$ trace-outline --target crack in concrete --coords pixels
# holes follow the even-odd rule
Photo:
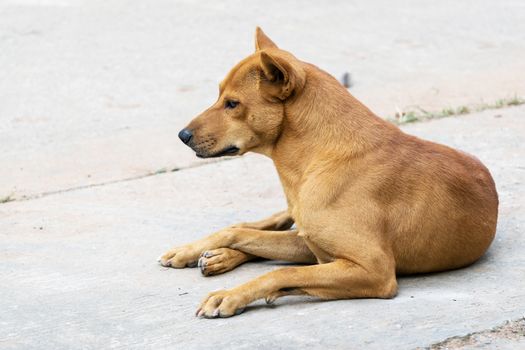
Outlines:
[[[424,348],[416,348],[419,350],[432,350],[459,349],[468,346],[482,344],[489,344],[496,339],[505,339],[515,341],[525,341],[525,317],[512,321],[507,321],[502,325],[488,329],[471,333],[461,336],[454,336]]]
[[[44,192],[28,195],[24,195],[20,197],[16,197],[12,195],[8,196],[6,201],[0,201],[0,205],[11,202],[16,202],[27,201],[64,193],[96,187],[102,187],[108,185],[133,181],[155,176],[192,169],[213,164],[232,160],[237,158],[229,157],[231,158],[218,159],[202,163],[198,163],[186,166],[185,167],[165,168],[152,172],[126,178],[119,179],[84,185]]]
[[[11,202],[32,200],[52,195],[95,187],[100,187],[117,183],[133,181],[157,175],[190,169],[233,159],[236,157],[230,157],[232,158],[219,159],[191,165],[185,167],[168,169],[165,168],[157,171],[127,178],[108,181],[92,184],[78,186],[29,195],[24,195],[21,197],[17,197],[12,194],[0,199],[0,205]],[[490,105],[486,105],[480,109],[475,110],[471,109],[467,109],[467,112],[458,114],[453,113],[437,118],[417,118],[410,122],[418,122],[434,120],[452,116],[463,116],[486,110],[498,109],[525,104],[525,99],[516,96],[513,99],[508,101],[515,101],[510,103],[505,99],[498,100],[496,104]],[[386,120],[391,122],[399,126],[408,123],[400,123],[388,118]],[[498,106],[498,101],[501,102]],[[424,111],[425,113],[429,114],[428,112]]]

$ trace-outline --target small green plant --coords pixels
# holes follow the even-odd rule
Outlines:
[[[445,117],[447,116],[451,116],[456,114],[454,109],[452,108],[444,108],[437,116]]]
[[[476,106],[468,106],[464,105],[456,108],[448,107],[436,112],[429,112],[418,106],[413,106],[406,110],[402,111],[398,110],[394,117],[386,119],[398,125],[418,121],[442,118],[452,116],[462,115],[470,113],[474,111],[478,112],[490,109],[497,109],[512,106],[516,106],[525,104],[525,99],[516,95],[510,98],[497,99],[493,104],[484,103]]]
[[[13,198],[11,193],[10,195],[8,195],[4,197],[0,197],[0,204],[5,203],[12,201],[16,200],[15,199],[14,196]]]
[[[470,109],[466,106],[462,106],[458,108],[457,107],[456,114],[459,115],[466,114],[470,113]]]
[[[514,96],[514,97],[508,100],[507,103],[508,106],[515,106],[523,104],[525,104],[525,99],[521,98],[517,96]]]
[[[525,99],[517,96],[518,95],[514,95],[514,96],[510,98],[506,98],[497,100],[494,104],[486,104],[479,106],[477,110],[481,111],[487,109],[496,109],[511,106],[516,106],[520,105],[525,104]]]
[[[494,106],[496,108],[501,108],[505,106],[505,100],[501,99],[497,100]]]
[[[401,121],[404,123],[409,123],[414,122],[419,120],[415,112],[411,111],[401,116]]]
[[[162,169],[159,169],[153,173],[155,175],[167,173],[169,171],[165,168],[160,168]]]

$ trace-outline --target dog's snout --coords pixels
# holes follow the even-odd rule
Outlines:
[[[188,144],[192,138],[193,134],[192,131],[189,130],[185,128],[186,129],[182,129],[179,133],[178,136],[184,144]]]

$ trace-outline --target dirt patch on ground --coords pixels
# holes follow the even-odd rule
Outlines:
[[[459,349],[468,346],[479,344],[489,344],[496,339],[504,338],[504,339],[517,341],[525,339],[525,317],[514,321],[508,321],[502,325],[491,329],[470,333],[464,336],[457,336],[449,338],[441,342],[432,345],[426,349],[432,350],[455,349]]]

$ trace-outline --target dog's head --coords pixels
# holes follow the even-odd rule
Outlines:
[[[255,39],[256,52],[236,65],[219,85],[219,96],[217,101],[210,107],[190,122],[188,126],[179,132],[179,138],[196,152],[197,156],[204,158],[237,155],[241,155],[248,151],[253,151],[270,155],[273,146],[280,134],[284,117],[286,103],[298,96],[305,83],[305,73],[300,62],[292,55],[285,51],[281,50],[263,33],[261,29],[257,27]]]

